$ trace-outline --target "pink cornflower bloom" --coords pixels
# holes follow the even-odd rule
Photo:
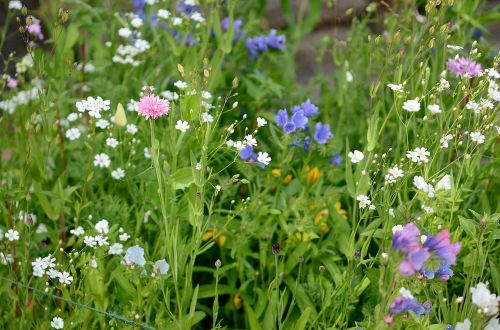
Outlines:
[[[138,113],[147,119],[151,118],[155,119],[164,115],[168,114],[170,106],[169,101],[153,95],[144,95],[140,100],[138,106]]]
[[[448,64],[449,70],[454,74],[461,77],[468,77],[470,78],[478,76],[482,71],[481,65],[467,58],[463,57],[459,57],[458,59],[449,59]]]

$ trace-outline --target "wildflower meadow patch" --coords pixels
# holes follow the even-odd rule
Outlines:
[[[488,40],[489,27],[500,22],[500,8],[482,0],[374,1],[359,10],[343,9],[342,16],[351,24],[344,39],[325,34],[312,46],[314,55],[304,63],[309,67],[334,67],[300,72],[301,48],[336,3],[332,1],[281,1],[279,6],[284,22],[274,25],[276,17],[265,18],[269,1],[214,0],[40,1],[39,9],[23,1],[4,0],[0,6],[4,14],[0,37],[0,152],[0,329],[430,329],[435,330],[500,329],[500,213],[499,208],[500,54]],[[5,45],[15,39],[16,52]]]

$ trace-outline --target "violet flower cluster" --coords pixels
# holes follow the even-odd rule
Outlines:
[[[417,272],[430,279],[432,279],[437,276],[440,281],[446,281],[454,274],[450,267],[455,264],[457,255],[460,249],[460,243],[451,243],[450,238],[450,234],[447,230],[439,232],[436,236],[424,236],[420,237],[420,231],[413,223],[409,223],[403,229],[394,231],[392,243],[392,247],[398,250],[405,255],[405,259],[400,263],[399,268],[402,276],[410,276]]]
[[[470,59],[464,57],[460,57],[457,59],[450,59],[448,62],[448,66],[450,71],[457,76],[462,77],[466,77],[470,78],[478,76],[482,71],[481,65]]]
[[[390,315],[399,314],[409,311],[412,311],[419,317],[426,313],[430,313],[431,307],[429,302],[427,301],[423,304],[419,304],[416,298],[410,297],[397,296],[390,305],[389,312]]]
[[[269,50],[284,50],[285,48],[286,37],[283,35],[278,35],[276,29],[271,29],[267,36],[259,36],[252,38],[248,38],[246,41],[246,46],[249,53],[252,58],[256,58],[259,55]]]
[[[286,134],[291,134],[299,130],[306,132],[310,130],[308,124],[312,116],[319,114],[318,108],[308,100],[299,105],[292,107],[290,115],[286,109],[280,109],[275,117],[276,124],[281,127]],[[315,130],[312,138],[319,144],[325,144],[333,135],[330,130],[329,124],[324,124],[318,121],[315,125]],[[309,152],[311,145],[311,138],[307,135],[304,140],[304,150]]]

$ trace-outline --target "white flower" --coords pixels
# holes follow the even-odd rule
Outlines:
[[[204,89],[201,93],[202,98],[208,100],[212,99],[212,97],[213,97],[211,93],[205,90]]]
[[[21,1],[10,0],[8,5],[8,9],[20,10],[22,9],[22,5]]]
[[[195,12],[190,16],[191,20],[201,23],[205,22],[205,20],[199,12]]]
[[[138,132],[138,129],[136,125],[134,124],[127,124],[126,127],[126,131],[131,134],[134,135]]]
[[[131,36],[132,32],[130,29],[125,27],[126,28],[121,28],[118,30],[118,34],[120,37],[127,38]]]
[[[465,319],[464,322],[457,322],[456,326],[455,326],[454,330],[470,330],[471,326],[471,323],[469,319]]]
[[[401,225],[396,225],[392,227],[392,233],[395,234],[397,232],[405,230],[403,229],[405,228]]]
[[[497,79],[500,78],[500,73],[493,68],[488,68],[483,71],[491,78],[493,79]]]
[[[485,327],[484,330],[499,330],[500,328],[500,320],[498,318],[494,317],[493,316]]]
[[[404,175],[404,171],[397,166],[394,166],[388,170],[388,172],[385,176],[385,180],[389,183],[394,183],[396,182],[398,178],[402,178]]]
[[[471,101],[467,103],[466,108],[467,109],[471,110],[476,114],[480,114],[481,112],[481,108],[480,106],[477,102]]]
[[[107,241],[108,238],[101,235],[96,235],[94,238],[95,242],[100,246],[109,245],[109,243]]]
[[[125,176],[125,171],[120,167],[111,172],[111,175],[113,179],[118,180],[123,179]]]
[[[430,104],[432,105],[428,105],[428,110],[433,114],[438,114],[442,112],[442,111],[439,105],[435,104]]]
[[[452,45],[447,45],[447,48],[454,50],[460,50],[464,48],[462,46]]]
[[[163,9],[159,9],[157,15],[159,18],[168,19],[170,17],[171,13],[167,10]]]
[[[246,135],[245,137],[244,144],[246,145],[253,146],[257,146],[257,140],[251,135]]]
[[[179,80],[174,83],[174,86],[180,89],[185,89],[188,85],[187,83]]]
[[[70,122],[72,122],[78,119],[78,114],[73,112],[74,113],[70,113],[67,117],[67,120]]]
[[[491,88],[491,86],[488,90],[488,93],[493,100],[497,102],[500,102],[500,91],[499,89]]]
[[[77,228],[73,229],[70,230],[70,233],[78,237],[79,236],[83,235],[85,232],[82,226],[78,226]]]
[[[485,141],[485,136],[479,132],[471,132],[470,135],[470,137],[472,141],[477,143],[478,144],[483,144]]]
[[[434,208],[429,206],[423,205],[422,204],[422,208],[426,213],[430,214],[434,212]]]
[[[258,127],[262,127],[266,125],[267,123],[268,122],[264,119],[265,118],[257,117],[257,125]]]
[[[114,255],[121,254],[123,251],[123,245],[120,243],[115,243],[111,245],[108,251],[108,252],[110,255]]]
[[[214,118],[212,115],[206,112],[204,112],[201,114],[201,118],[202,122],[206,122],[209,123],[213,122]]]
[[[96,223],[94,227],[97,232],[102,234],[106,234],[109,233],[109,223],[107,220],[103,219]]]
[[[69,275],[71,274],[67,272],[59,272],[58,276],[59,280],[60,283],[64,285],[70,285],[73,280],[73,276]]]
[[[173,26],[177,26],[182,24],[182,18],[180,17],[174,17],[172,20],[172,24]]]
[[[144,249],[141,247],[137,245],[127,248],[124,259],[127,264],[129,265],[133,264],[137,264],[141,266],[145,265],[146,261],[144,257]]]
[[[64,322],[62,318],[58,317],[54,317],[51,322],[50,325],[51,323],[52,328],[57,329],[63,329],[64,327]]]
[[[109,121],[105,119],[99,119],[96,123],[96,127],[103,129],[107,128],[109,125]]]
[[[114,138],[109,137],[109,138],[106,139],[106,145],[112,148],[116,148],[118,146],[119,142]]]
[[[201,170],[202,168],[202,164],[200,163],[196,163],[195,168],[197,170]]]
[[[443,148],[447,148],[449,146],[448,142],[453,139],[453,136],[450,134],[443,136],[440,140],[441,147]]]
[[[265,166],[269,165],[269,164],[271,160],[271,156],[270,158],[267,152],[259,152],[257,157],[257,161]]]
[[[430,152],[425,148],[424,147],[420,148],[417,148],[412,151],[408,151],[406,156],[412,161],[412,162],[420,164],[423,162],[423,163],[427,163],[429,160],[428,156],[430,156]]]
[[[350,71],[346,71],[346,80],[349,84],[350,83],[353,81],[353,76],[351,72]]]
[[[156,272],[158,272],[162,275],[167,274],[169,270],[170,266],[169,265],[164,258],[156,261],[155,262],[153,266],[153,270]]]
[[[497,297],[495,294],[491,293],[487,287],[488,283],[487,284],[481,282],[476,285],[477,286],[470,289],[472,296],[472,303],[482,310],[481,311],[488,315],[495,315],[498,311],[498,304],[500,301],[500,297]]]
[[[439,83],[436,89],[438,92],[442,92],[443,90],[451,88],[449,83],[446,79],[442,78],[441,78]]]
[[[119,240],[122,241],[127,241],[130,237],[130,235],[126,233],[123,233],[119,235]]]
[[[362,209],[366,208],[366,207],[371,205],[372,202],[370,200],[368,196],[364,195],[358,195],[357,198],[356,198],[359,203],[359,207]]]
[[[146,159],[150,159],[151,158],[151,154],[149,148],[147,147],[145,147],[143,151],[144,152],[144,156]]]
[[[72,141],[77,139],[80,137],[81,133],[79,129],[77,128],[71,128],[67,130],[65,134],[66,138],[67,138]]]
[[[409,100],[405,101],[403,105],[403,109],[409,112],[418,112],[420,109],[420,104],[419,97],[416,98],[412,100]]]
[[[84,244],[88,245],[86,246],[94,247],[98,244],[97,243],[94,237],[92,236],[85,236],[84,239]]]
[[[42,223],[37,227],[36,232],[38,234],[43,234],[48,232],[47,228],[45,224]]]
[[[416,188],[424,192],[428,195],[429,198],[433,198],[435,195],[434,186],[433,188],[432,184],[428,184],[423,177],[419,176],[415,176],[413,180],[413,183]]]
[[[364,159],[364,154],[361,152],[357,150],[354,150],[354,152],[350,152],[348,153],[348,157],[349,157],[352,163],[358,163],[362,160]]]
[[[18,231],[17,230],[9,229],[4,235],[10,242],[19,240],[20,236]]]
[[[440,181],[436,184],[436,190],[440,190],[441,189],[446,190],[450,190],[451,188],[451,176],[448,174],[446,174],[446,175],[442,177]]]
[[[95,155],[94,159],[94,163],[93,161],[95,167],[106,168],[108,168],[109,167],[111,162],[109,157],[107,154],[101,153],[96,155]]]
[[[399,84],[394,84],[390,83],[387,85],[392,91],[397,92],[403,92],[404,90],[403,85]]]
[[[131,99],[127,104],[127,111],[132,112],[138,112],[138,106],[139,102],[135,100]]]
[[[161,96],[164,98],[170,101],[174,101],[179,99],[179,95],[175,92],[173,92],[168,90],[163,92],[162,91]]]
[[[90,260],[89,265],[92,268],[97,268],[98,264],[97,266],[97,259],[96,261],[95,257],[94,257]]]
[[[176,123],[175,128],[183,133],[187,132],[187,131],[190,127],[189,123],[186,121],[178,120]]]
[[[410,291],[403,287],[399,290],[400,295],[404,298],[410,299],[414,298]]]
[[[138,28],[142,26],[143,25],[143,21],[142,19],[138,17],[134,17],[131,21],[132,22],[130,22],[133,27]]]

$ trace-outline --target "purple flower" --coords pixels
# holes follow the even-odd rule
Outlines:
[[[177,1],[177,3],[176,7],[178,12],[186,14],[188,16],[195,12],[199,12],[200,10],[200,8],[196,5],[191,5],[185,4],[185,2],[181,0],[182,1]]]
[[[238,18],[233,21],[233,29],[236,35],[239,31],[240,33],[241,28],[243,25],[243,20],[239,18]],[[229,25],[230,19],[228,16],[221,21],[221,25],[222,29],[226,31],[229,29]]]
[[[335,165],[340,165],[342,161],[342,157],[340,153],[338,152],[332,156],[330,160],[330,164]]]
[[[429,252],[425,249],[420,248],[416,248],[407,254],[407,258],[402,262],[400,264],[399,268],[402,276],[406,276],[405,277],[413,275],[417,271],[421,269],[430,256]]]
[[[304,151],[309,152],[311,148],[311,141],[310,137],[306,136],[308,137],[305,137],[304,141],[304,145],[303,147]]]
[[[423,245],[425,249],[426,248],[435,253],[436,256],[442,258],[446,262],[450,264],[455,264],[457,255],[460,250],[460,243],[457,242],[452,244],[450,240],[450,233],[446,230],[440,232],[435,236],[429,236]]]
[[[137,15],[142,18],[144,14],[145,2],[145,0],[132,0],[132,4],[135,10],[136,15]]]
[[[317,144],[324,144],[333,136],[330,130],[330,128],[329,124],[323,124],[319,122],[315,124],[315,130],[313,138],[319,143]]]
[[[418,228],[412,223],[409,223],[401,230],[395,232],[393,236],[392,245],[393,248],[398,250],[403,253],[408,253],[416,248],[418,248],[420,244],[419,236],[420,232]]]
[[[267,37],[267,44],[269,48],[277,50],[282,50],[285,48],[285,44],[286,38],[284,35],[277,35],[277,31],[275,29],[271,29]]]
[[[449,70],[454,74],[461,77],[468,77],[470,78],[478,76],[482,71],[481,65],[465,57],[461,57],[456,60],[454,59],[449,59],[448,64]]]
[[[239,157],[244,160],[249,162],[254,161],[256,160],[257,156],[254,152],[253,149],[254,148],[250,145],[246,145],[240,152]]]
[[[249,38],[247,39],[246,44],[247,49],[251,57],[255,58],[256,57],[267,50],[267,42],[265,38],[266,37],[259,36],[261,37]]]
[[[310,117],[319,113],[318,109],[315,105],[311,103],[310,99],[307,99],[307,100],[300,105],[300,106],[304,112],[304,113],[306,117]]]
[[[412,311],[419,317],[425,313],[430,311],[430,305],[427,301],[424,305],[419,304],[415,298],[405,298],[398,295],[391,304],[389,310],[390,315],[399,314],[409,311]]]
[[[304,115],[303,111],[300,110],[293,114],[293,115],[290,121],[287,110],[281,108],[275,117],[276,122],[278,126],[282,127],[286,134],[290,134],[294,132],[298,129],[302,129],[303,131],[306,127],[308,120]]]

